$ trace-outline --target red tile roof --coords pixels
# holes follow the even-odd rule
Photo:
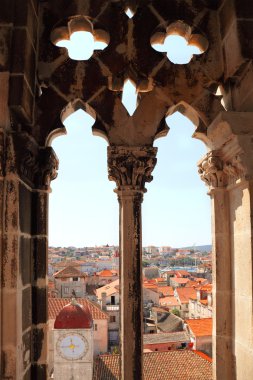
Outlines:
[[[70,303],[63,307],[57,316],[54,323],[54,329],[80,329],[84,328],[84,329],[88,328],[88,329],[92,328],[93,323],[91,314],[87,306],[85,307],[75,301],[77,300],[72,300]]]
[[[188,325],[193,334],[197,337],[204,336],[211,336],[212,334],[212,318],[205,318],[201,319],[188,319],[186,322]]]
[[[157,283],[162,282],[166,282],[167,280],[161,277],[157,278],[155,278],[155,282]]]
[[[177,288],[177,293],[181,303],[186,304],[184,303],[189,303],[189,299],[196,299],[196,294],[197,294],[195,289],[190,287],[186,287],[188,288]]]
[[[172,287],[170,286],[159,286],[158,291],[164,295],[162,296],[174,296],[174,292]]]
[[[189,282],[189,279],[187,278],[183,278],[171,277],[171,279],[172,281],[177,283],[180,284],[185,284]]]
[[[179,380],[183,379],[188,380],[212,380],[212,364],[207,358],[194,351],[190,350],[179,351],[175,350],[176,351],[158,352],[150,352],[144,353],[144,364],[143,368],[144,372],[144,380]],[[120,359],[119,355],[114,355],[102,355],[98,357],[95,363],[94,368],[93,380],[120,380],[119,371],[120,371],[119,366]]]
[[[70,303],[71,299],[69,298],[48,298],[48,311],[49,319],[55,319],[56,317],[63,308],[66,305]],[[100,309],[99,306],[88,300],[83,298],[77,298],[77,302],[82,305],[86,308],[87,307],[88,308],[93,320],[98,319],[108,319],[108,318],[107,314]]]
[[[212,284],[207,284],[205,285],[204,285],[197,287],[197,290],[203,291],[209,293],[213,292],[212,291]]]
[[[190,276],[190,273],[185,270],[176,270],[176,276],[180,277],[185,276]]]
[[[79,277],[86,277],[86,275],[77,269],[73,266],[68,266],[57,272],[53,275],[56,278],[62,278]]]
[[[96,274],[100,277],[113,277],[117,275],[117,272],[116,274],[114,270],[114,274],[111,270],[103,270],[100,272]]]
[[[65,261],[55,262],[57,263],[52,263],[51,265],[56,268],[58,267],[62,267],[71,266],[78,267],[84,264],[86,262],[79,260],[63,260]]]
[[[159,304],[162,306],[167,306],[169,307],[178,306],[180,305],[176,298],[176,297],[169,296],[169,297],[160,298],[159,300]]]
[[[144,282],[143,285],[143,287],[147,289],[151,289],[155,291],[156,291],[158,290],[158,286],[155,284]]]

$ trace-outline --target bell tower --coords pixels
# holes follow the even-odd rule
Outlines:
[[[54,380],[68,380],[72,379],[79,380],[83,379],[92,380],[93,368],[93,327],[92,318],[90,312],[81,305],[73,298],[71,302],[62,309],[56,318],[53,331],[54,337]]]

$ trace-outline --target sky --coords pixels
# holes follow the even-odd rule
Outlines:
[[[107,143],[103,138],[92,135],[91,128],[80,120],[73,119],[67,129],[67,135],[58,137],[53,141],[52,145],[60,161],[60,165],[57,179],[51,182],[52,193],[50,195],[49,220],[49,246],[74,246],[79,247],[109,244],[118,245],[118,216],[119,210],[117,197],[113,190],[116,184],[108,180],[107,167]],[[157,164],[153,172],[153,181],[146,185],[147,190],[142,207],[143,233],[143,246],[152,245],[160,246],[165,245],[176,247],[210,244],[211,240],[210,211],[210,200],[207,194],[207,188],[198,176],[196,163],[206,152],[206,148],[201,141],[191,138],[194,128],[192,124],[183,116],[177,112],[168,120],[170,130],[167,137],[156,140],[154,145],[158,147]]]

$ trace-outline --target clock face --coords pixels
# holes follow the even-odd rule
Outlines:
[[[82,336],[78,334],[69,333],[64,335],[60,337],[59,338],[57,342],[57,347],[56,347],[59,354],[59,355],[65,359],[72,360],[76,360],[80,359],[87,353],[88,349],[88,343],[86,339]]]

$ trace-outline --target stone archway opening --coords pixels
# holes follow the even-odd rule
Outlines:
[[[56,203],[53,210],[50,204],[50,214],[49,243],[58,241],[65,235],[65,245],[68,240],[71,244],[71,235],[76,237],[72,245],[83,242],[83,244],[106,244],[113,239],[112,234],[118,240],[117,223],[117,217],[114,215],[117,211],[114,202],[112,190],[113,186],[107,179],[106,144],[104,139],[96,139],[92,134],[91,128],[94,122],[96,115],[89,105],[85,105],[77,99],[76,101],[68,104],[62,112],[61,119],[65,127],[65,131],[54,132],[53,136],[49,136],[49,141],[59,158],[60,165],[57,180],[51,184],[53,192],[50,196],[51,203]],[[95,235],[96,230],[100,232],[101,240],[97,241],[87,238]],[[106,210],[105,215],[100,214],[101,206]],[[57,220],[61,222],[63,229],[58,228]],[[115,231],[109,236],[110,227],[112,231]],[[72,231],[75,224],[76,232]],[[103,188],[103,196],[101,193],[101,188]],[[77,234],[83,238],[78,239]],[[71,220],[75,220],[74,226]]]
[[[158,147],[157,160],[157,164],[154,170],[154,178],[152,184],[147,185],[148,191],[145,196],[146,200],[143,204],[143,222],[144,230],[143,245],[158,244],[158,243],[147,240],[152,237],[152,231],[155,231],[164,245],[171,245],[175,247],[192,246],[194,243],[211,244],[211,232],[210,199],[206,194],[207,190],[205,186],[199,177],[198,172],[197,163],[206,152],[206,148],[202,141],[195,139],[190,139],[196,129],[198,122],[198,117],[195,111],[185,107],[182,103],[170,109],[166,121],[170,129],[167,137],[155,140],[154,145]],[[179,238],[175,239],[175,235],[179,236],[179,231],[182,232],[181,244]],[[156,218],[152,217],[153,210],[157,210],[157,214]],[[157,228],[157,219],[161,227]],[[166,240],[166,225],[168,225]]]
[[[71,252],[71,247],[85,248],[118,243],[118,209],[113,192],[114,185],[108,179],[106,156],[107,145],[104,139],[93,138],[91,128],[95,116],[90,108],[78,99],[65,107],[60,116],[65,128],[54,132],[48,139],[48,143],[52,146],[58,157],[59,161],[58,177],[55,182],[51,184],[51,193],[49,197],[49,247],[62,247],[64,251],[68,251],[67,255],[63,257],[63,261],[76,259]],[[53,321],[49,314],[49,335],[48,358],[49,374],[53,373],[54,362],[53,357],[54,344],[53,337]],[[49,282],[55,281],[53,275],[57,268],[50,267]],[[56,288],[56,297],[63,297]],[[71,291],[67,297],[71,297]],[[77,293],[77,298],[81,295]]]

